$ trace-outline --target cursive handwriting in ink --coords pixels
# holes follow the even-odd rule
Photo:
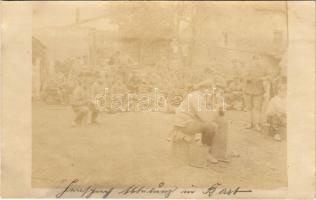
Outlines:
[[[127,195],[136,194],[163,194],[165,198],[168,198],[171,194],[177,190],[177,187],[169,188],[163,188],[164,184],[165,183],[161,183],[157,186],[159,187],[150,187],[131,185],[133,186],[127,187],[127,188],[120,191],[119,194]]]
[[[238,187],[233,189],[231,188],[224,188],[220,190],[218,194],[231,195],[235,195],[240,192],[253,192],[250,190],[240,190],[240,187]]]
[[[210,187],[206,190],[208,191],[203,192],[203,194],[207,194],[210,198],[212,196],[217,189],[221,184],[222,183],[217,183],[215,184],[214,184]]]
[[[65,193],[65,191],[66,193],[73,184],[78,182],[80,180],[77,179],[75,179],[72,181],[71,182],[64,190],[57,194],[56,193],[56,198],[61,198]]]
[[[80,194],[80,197],[85,198],[90,198],[95,194],[102,194],[102,198],[107,198],[113,190],[115,188],[105,189],[99,189],[93,186],[84,187],[76,186],[74,184],[79,182],[79,180],[77,179],[75,179],[69,183],[66,187],[67,188],[63,189],[60,193],[56,194],[56,198],[62,198],[67,193],[76,193]]]
[[[215,183],[217,184],[214,184],[205,191],[204,190],[203,194],[207,194],[210,198],[211,196],[212,198],[213,194],[224,195],[236,195],[237,193],[244,192],[252,192],[252,190],[241,190],[240,187],[233,188],[229,188],[225,187],[220,189],[219,187],[223,184],[219,183]]]

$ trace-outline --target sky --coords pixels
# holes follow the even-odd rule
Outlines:
[[[75,2],[77,3],[71,2],[53,2],[47,1],[49,2],[33,2],[33,29],[40,29],[45,27],[56,26],[62,26],[74,23],[76,19],[76,10],[79,9],[80,11],[80,19],[86,19],[94,17],[104,13],[104,11],[109,4],[107,3],[97,2],[98,6],[96,6],[96,2]]]
[[[46,2],[33,2],[33,19],[32,23],[33,31],[33,36],[40,40],[50,51],[49,52],[56,58],[63,60],[70,56],[73,56],[85,54],[89,49],[87,45],[89,41],[87,37],[89,29],[88,27],[94,28],[97,27],[101,30],[112,30],[116,28],[108,20],[104,18],[87,23],[80,26],[77,26],[71,29],[64,29],[65,26],[72,24],[76,22],[76,11],[80,9],[80,20],[93,18],[104,14],[106,8],[109,4],[106,2],[53,2],[50,1]]]
[[[67,52],[74,52],[71,47],[76,43],[76,51],[80,52],[87,49],[86,44],[78,45],[88,39],[83,38],[86,33],[87,27],[108,30],[113,28],[108,19],[96,20],[85,24],[78,29],[70,30],[59,29],[58,27],[63,27],[75,23],[76,19],[76,11],[80,9],[80,20],[93,18],[104,14],[111,5],[115,4],[119,4],[124,6],[134,4],[139,2],[103,2],[99,1],[95,2],[81,2],[61,1],[57,2],[47,1],[45,2],[33,2],[33,34],[48,47],[55,49],[60,46],[60,49],[54,54],[67,55]],[[230,35],[230,41],[238,41],[244,38],[253,46],[259,38],[262,40],[271,40],[274,30],[268,30],[274,27],[278,27],[282,28],[285,24],[285,20],[275,19],[273,17],[276,9],[284,8],[284,2],[279,3],[263,2],[250,3],[248,2],[206,2],[209,6],[211,12],[213,12],[214,24],[208,25],[214,29],[205,32],[210,33],[215,37],[217,33],[221,39],[222,31],[227,31]],[[247,15],[249,8],[261,15],[256,17]],[[172,2],[161,2],[162,5],[167,6],[176,3]],[[203,4],[203,7],[205,2],[197,2],[196,4]],[[261,41],[260,48],[265,43]],[[152,2],[140,2],[142,3],[154,3]],[[240,41],[243,45],[246,41]],[[219,24],[217,21],[223,21]],[[206,35],[207,39],[210,36]],[[82,46],[82,48],[77,47]]]

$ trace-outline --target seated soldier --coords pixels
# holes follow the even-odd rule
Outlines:
[[[99,124],[97,120],[97,118],[99,114],[99,109],[96,102],[96,97],[99,95],[104,95],[105,88],[104,85],[104,79],[101,78],[101,77],[97,77],[99,78],[92,84],[90,91],[90,100],[89,107],[91,114],[91,123],[94,124]]]
[[[209,153],[206,158],[208,162],[213,163],[217,163],[218,161],[210,152],[214,136],[216,134],[218,126],[216,122],[219,115],[219,110],[212,110],[207,106],[207,99],[205,98],[205,94],[209,94],[209,92],[212,88],[213,82],[209,81],[210,82],[203,82],[197,85],[194,90],[186,96],[180,106],[176,109],[174,131],[177,133],[183,133],[183,137],[180,139],[184,139],[188,137],[194,138],[195,134],[200,133],[202,134],[201,142],[209,148]],[[169,137],[178,138],[180,136],[173,135]]]
[[[278,89],[277,95],[272,98],[269,103],[268,106],[266,113],[266,117],[269,128],[269,132],[273,135],[275,140],[277,141],[281,141],[281,138],[279,130],[282,127],[286,127],[286,86],[285,84],[281,84]]]

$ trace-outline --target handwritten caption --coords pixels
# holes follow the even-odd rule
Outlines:
[[[185,195],[187,196],[192,195],[207,197],[211,197],[215,195],[230,196],[234,196],[240,193],[249,193],[253,191],[251,190],[240,189],[242,187],[227,187],[220,183],[216,183],[205,189],[201,191],[200,189],[192,187],[188,189],[184,189],[176,187],[166,187],[164,182],[159,183],[157,187],[150,187],[133,185],[123,188],[116,188],[112,187],[104,189],[95,187],[91,185],[83,187],[78,184],[80,179],[74,179],[56,194],[56,198],[62,198],[68,195],[73,197],[84,198],[110,198],[111,195],[116,196],[120,196],[125,197],[130,196],[135,197],[135,195],[139,195],[140,197],[149,196],[157,197],[162,198],[168,198],[173,195]]]

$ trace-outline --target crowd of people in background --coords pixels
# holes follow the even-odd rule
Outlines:
[[[56,64],[56,75],[47,80],[42,86],[41,91],[41,99],[49,104],[72,105],[74,112],[78,114],[74,122],[79,125],[88,111],[92,113],[91,123],[98,123],[96,119],[98,112],[93,102],[90,101],[96,90],[103,90],[108,87],[109,93],[127,94],[128,92],[133,93],[143,93],[152,91],[154,88],[158,88],[167,98],[174,95],[186,95],[191,92],[195,85],[210,78],[214,79],[217,87],[222,89],[225,97],[227,108],[229,110],[247,111],[251,117],[247,128],[253,128],[258,131],[261,131],[262,124],[268,123],[276,140],[281,140],[280,136],[274,132],[281,126],[284,126],[285,109],[278,107],[284,107],[281,102],[286,90],[286,77],[282,76],[279,67],[275,66],[273,73],[264,71],[265,67],[255,65],[244,74],[239,74],[229,77],[224,73],[220,73],[214,66],[210,66],[197,70],[190,68],[192,70],[183,70],[169,66],[161,66],[165,63],[158,63],[154,66],[146,67],[141,66],[130,58],[122,56],[118,50],[101,64],[96,61],[93,66],[82,63],[82,58],[77,58]],[[169,102],[170,106],[169,112],[173,112],[175,108],[181,104],[181,101]],[[108,113],[123,112],[128,111],[123,109],[119,110],[110,110],[109,108]],[[253,60],[249,62],[255,63],[260,60],[260,56],[253,56]],[[83,110],[79,107],[83,104],[87,105]]]

